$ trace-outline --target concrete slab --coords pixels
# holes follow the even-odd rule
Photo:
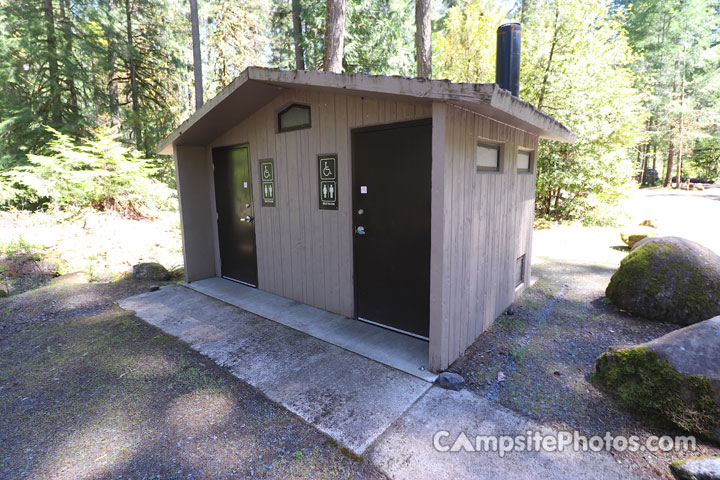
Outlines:
[[[435,381],[437,375],[425,369],[428,359],[428,342],[426,341],[329,312],[260,290],[217,277],[213,277],[185,285],[197,291],[302,332],[366,357],[431,382]]]
[[[607,452],[511,452],[502,457],[497,452],[440,452],[433,447],[433,436],[442,429],[450,434],[441,440],[441,445],[451,445],[463,431],[473,444],[476,435],[496,435],[523,436],[529,431],[537,431],[544,435],[557,435],[556,431],[542,426],[498,405],[467,391],[454,392],[434,386],[386,431],[366,452],[366,456],[387,475],[395,480],[414,480],[426,478],[454,480],[463,478],[482,479],[516,479],[539,478],[546,480],[561,479],[623,479],[636,478],[632,471],[619,464]]]
[[[357,454],[361,453],[430,387],[430,383],[341,348],[181,286],[174,286],[128,298],[120,302],[121,307],[135,312],[138,317],[187,343],[219,364],[228,368],[234,375],[259,389],[272,400],[279,403]]]

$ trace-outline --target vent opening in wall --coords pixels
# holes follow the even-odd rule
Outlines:
[[[309,128],[311,127],[311,113],[310,106],[297,104],[294,104],[281,111],[278,115],[278,132],[285,132]]]
[[[492,172],[499,172],[501,163],[500,160],[502,156],[502,145],[498,144],[493,144],[479,141],[477,145],[476,156],[476,167],[477,171]]]
[[[534,153],[528,150],[519,150],[517,154],[517,171],[520,173],[528,173],[532,172],[533,165],[533,161]]]
[[[525,254],[516,259],[515,270],[515,285],[516,287],[520,286],[524,283],[525,279]]]

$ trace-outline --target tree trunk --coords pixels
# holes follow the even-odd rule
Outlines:
[[[521,7],[520,22],[523,26],[525,23],[526,18],[527,6],[528,0],[521,0]]]
[[[127,47],[128,51],[128,61],[131,92],[131,99],[133,115],[133,133],[137,149],[142,149],[142,134],[140,125],[139,110],[139,97],[135,55],[132,26],[132,13],[130,4],[130,0],[125,0],[126,20]]]
[[[666,175],[664,185],[666,188],[671,184],[672,171],[674,163],[674,145],[672,139],[669,143],[668,155],[667,160],[666,171]]]
[[[677,188],[680,188],[683,158],[684,140],[684,104],[685,82],[685,66],[684,51],[683,53],[683,66],[681,86],[680,104],[681,114],[680,112],[679,142],[677,172]]]
[[[61,101],[59,75],[57,48],[57,41],[55,31],[55,21],[52,0],[43,0],[43,7],[46,26],[46,39],[48,58],[48,70],[50,98],[49,105],[50,117],[53,123],[59,124],[61,120],[61,111],[60,107]]]
[[[673,131],[672,118],[670,121],[670,139],[669,144],[667,165],[666,176],[664,186],[666,187],[670,186],[672,177],[672,172],[674,164],[674,156],[675,154],[674,143],[672,139],[672,129]],[[674,99],[675,94],[677,89],[677,78],[679,71],[679,60],[675,60],[674,65],[675,74],[674,72],[673,93],[672,98]],[[678,189],[679,187],[679,179],[678,177]]]
[[[118,94],[117,83],[115,78],[116,72],[117,51],[116,48],[117,44],[115,34],[114,26],[111,21],[107,27],[106,33],[107,49],[107,60],[108,64],[107,81],[110,121],[110,127],[119,123],[118,116]],[[110,16],[116,7],[116,0],[108,0],[107,6]]]
[[[432,62],[431,29],[431,0],[416,0],[415,18],[416,22],[416,34],[415,39],[416,47],[417,69],[417,76],[423,78],[432,78]]]
[[[645,177],[647,166],[647,145],[643,145],[639,151],[640,156],[642,152],[641,161],[641,168],[640,185],[644,187],[646,177]]]
[[[66,7],[69,11],[70,6],[67,0],[59,0],[60,23],[63,34],[64,45],[63,43],[64,71],[65,79],[69,92],[69,103],[73,113],[78,114],[78,95],[73,73],[70,64],[70,60],[73,56],[72,24],[66,12]]]
[[[202,65],[201,54],[201,48],[199,30],[199,26],[198,7],[197,0],[190,0],[190,7],[191,31],[193,50],[193,67],[194,75],[195,97],[195,106],[196,110],[202,107],[204,98],[203,87]]]
[[[652,186],[654,187],[656,182],[657,176],[656,164],[657,162],[657,146],[653,144],[653,164],[652,168],[654,173],[653,172],[652,181]]]
[[[559,37],[559,5],[556,3],[555,7],[554,30],[548,61],[545,70],[543,78],[542,85],[538,101],[538,106],[536,107],[540,110],[542,109],[547,86],[554,53]]]
[[[304,50],[302,46],[302,28],[301,11],[300,0],[292,0],[292,11],[293,31],[294,47],[296,70],[305,70],[304,54]]]
[[[682,140],[680,143],[680,147],[677,154],[678,158],[677,165],[677,174],[676,172],[677,177],[676,188],[680,189],[682,175],[682,161],[683,163],[682,154]]]
[[[325,53],[324,58],[324,70],[329,72],[342,73],[342,61],[344,49],[345,13],[346,6],[344,0],[327,0],[326,7]]]

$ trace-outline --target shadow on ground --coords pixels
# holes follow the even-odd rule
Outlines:
[[[633,345],[657,338],[679,327],[673,324],[648,321],[621,312],[604,297],[604,289],[615,268],[610,266],[613,261],[583,264],[555,259],[543,259],[532,271],[539,278],[538,282],[524,294],[452,365],[451,370],[463,375],[472,391],[513,410],[562,430],[577,430],[586,435],[603,435],[607,432],[617,435],[639,435],[642,439],[652,435],[682,434],[663,425],[649,425],[632,413],[618,407],[612,396],[596,387],[590,377],[595,370],[595,360],[611,346]],[[642,477],[652,473],[670,478],[667,463],[680,456],[693,454],[683,452],[671,454],[638,453],[624,456],[625,460],[640,468]],[[706,445],[701,447],[701,452],[712,454],[720,450]],[[504,381],[497,380],[500,372],[504,375]]]
[[[345,455],[322,434],[180,342],[113,305],[113,301],[144,290],[148,284],[127,280],[111,284],[56,284],[0,302],[0,414],[4,418],[0,428],[0,478],[55,478],[59,479],[124,478],[383,478],[374,468]]]

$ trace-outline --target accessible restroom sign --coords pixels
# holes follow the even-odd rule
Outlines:
[[[261,182],[262,204],[264,206],[276,206],[276,193],[274,173],[274,163],[273,159],[265,159],[260,161],[260,172]]]
[[[330,155],[318,155],[319,173],[319,208],[327,210],[337,210],[338,206],[338,192],[337,169],[337,154]]]

